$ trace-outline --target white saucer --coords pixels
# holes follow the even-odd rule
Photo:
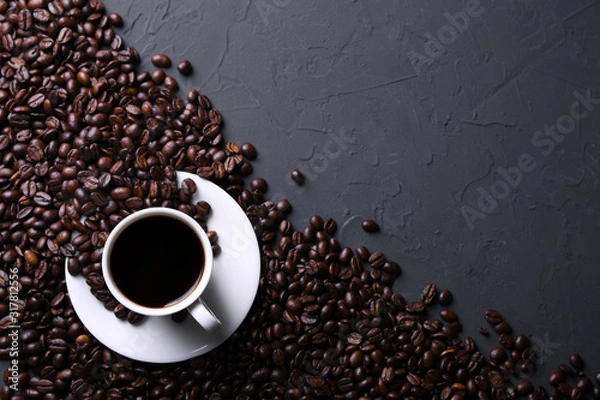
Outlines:
[[[216,335],[210,335],[188,315],[182,323],[176,323],[169,317],[147,317],[138,325],[134,326],[127,322],[116,318],[114,314],[104,308],[103,304],[92,295],[89,287],[82,276],[74,277],[66,270],[66,284],[75,311],[88,330],[101,342],[114,351],[135,360],[157,363],[165,363],[181,361],[207,353],[223,343],[240,325],[248,313],[258,290],[261,261],[258,243],[252,226],[245,213],[233,198],[217,185],[196,175],[184,172],[178,172],[177,177],[179,185],[186,177],[194,180],[198,189],[192,200],[193,204],[203,199],[211,205],[212,210],[207,221],[208,228],[217,232],[221,252],[215,257],[213,273],[209,285],[201,297],[222,322],[222,327]]]

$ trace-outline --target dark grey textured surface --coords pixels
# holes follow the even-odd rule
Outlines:
[[[293,2],[289,0],[220,1],[164,1],[130,2],[105,0],[107,11],[122,13],[126,25],[119,32],[146,60],[141,69],[150,69],[149,56],[162,51],[176,62],[189,58],[195,71],[186,79],[173,68],[168,71],[180,81],[182,97],[187,89],[198,88],[224,115],[226,139],[237,143],[252,142],[259,151],[254,176],[267,178],[271,199],[288,198],[295,208],[291,218],[298,229],[315,213],[337,219],[342,244],[380,250],[401,264],[404,272],[395,288],[413,300],[430,280],[456,294],[453,305],[470,336],[483,348],[495,342],[478,335],[485,309],[492,307],[502,312],[518,332],[529,334],[540,355],[538,377],[544,377],[575,351],[583,354],[590,374],[600,370],[599,316],[600,262],[600,201],[598,195],[600,163],[600,2],[591,0],[470,1],[373,1]],[[529,168],[514,185],[506,184],[501,170],[520,166]],[[467,10],[472,14],[467,23],[452,31],[448,16]],[[360,229],[361,219],[373,218],[383,227],[380,234],[367,234]],[[309,179],[302,188],[290,182],[289,171],[299,167]],[[478,204],[481,191],[497,194],[500,199],[490,204]],[[430,40],[443,33],[446,44]],[[584,114],[571,126],[571,116]],[[418,54],[422,57],[416,69],[413,63]]]
[[[545,375],[576,350],[586,357],[590,372],[600,370],[600,328],[597,298],[600,287],[598,234],[600,230],[598,187],[600,172],[600,99],[573,108],[577,115],[587,112],[573,127],[568,126],[572,104],[582,97],[600,98],[600,3],[596,1],[457,1],[293,2],[289,0],[156,2],[105,2],[108,10],[120,12],[127,21],[122,35],[146,58],[160,51],[168,54],[176,61],[189,58],[196,69],[192,76],[179,79],[185,90],[193,87],[208,95],[224,116],[226,138],[237,143],[253,142],[260,151],[254,174],[268,179],[271,199],[288,198],[294,206],[293,221],[300,228],[313,213],[338,220],[340,239],[348,246],[366,245],[402,263],[404,274],[397,284],[397,290],[414,299],[429,280],[453,291],[466,334],[474,336],[483,348],[492,342],[477,334],[485,309],[493,306],[506,315],[517,331],[529,334],[540,352],[540,377]],[[514,186],[498,183],[503,178],[498,169],[519,167],[519,157],[529,169]],[[476,215],[481,190],[491,193],[493,188],[501,199]],[[383,227],[380,234],[368,235],[359,228],[362,218],[373,218]],[[299,167],[309,179],[301,188],[289,180],[289,171]],[[447,16],[462,12],[471,17],[454,31]],[[559,123],[568,134],[552,137],[543,128]],[[446,43],[432,44],[430,37],[441,33]],[[413,66],[417,54],[430,59]],[[462,213],[470,211],[471,225]]]

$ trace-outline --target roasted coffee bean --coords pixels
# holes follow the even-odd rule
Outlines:
[[[117,304],[113,310],[114,313],[117,318],[122,319],[126,318],[129,312],[130,311],[121,304]]]
[[[485,317],[486,321],[490,323],[495,325],[500,323],[504,320],[498,311],[493,309],[490,309],[485,312]]]
[[[151,74],[151,78],[152,82],[158,85],[162,84],[163,83],[166,76],[166,72],[162,69],[155,69]]]
[[[514,341],[511,335],[509,334],[503,333],[505,334],[500,334],[498,338],[499,343],[506,349],[512,349],[514,345]]]
[[[593,390],[594,386],[594,385],[591,380],[586,376],[582,376],[584,377],[579,378],[576,383],[576,387],[583,393],[587,393]]]
[[[44,192],[37,192],[34,196],[33,200],[36,205],[44,207],[48,206],[53,203],[52,202],[52,198],[48,193]]]
[[[55,353],[62,353],[68,350],[67,342],[65,340],[57,338],[53,339],[51,339],[48,344],[48,350]]]
[[[250,143],[245,142],[240,148],[240,151],[243,156],[249,160],[254,161],[257,157],[257,152],[255,146]]]
[[[179,85],[177,81],[174,77],[168,75],[164,77],[163,84],[164,85],[166,89],[168,89],[172,91],[176,91],[179,89]]]
[[[523,360],[530,361],[534,360],[536,356],[534,351],[533,348],[529,347],[522,351],[522,355],[521,356]]]
[[[256,178],[251,180],[250,185],[252,191],[259,191],[263,193],[267,192],[268,188],[268,185],[266,181],[262,178]]]
[[[450,323],[458,320],[458,316],[457,315],[454,311],[448,309],[444,309],[440,311],[440,318],[445,321]]]
[[[384,254],[381,252],[376,252],[372,254],[371,254],[368,259],[369,264],[374,268],[382,268],[386,262],[387,261],[385,258]]]
[[[186,75],[186,76],[191,74],[193,70],[192,63],[188,60],[181,60],[177,65],[177,69],[181,74]]]
[[[361,226],[364,231],[372,233],[377,232],[381,229],[380,228],[378,224],[373,220],[372,219],[368,219],[361,222]]]
[[[514,344],[515,349],[522,351],[523,350],[530,346],[530,342],[526,335],[520,334],[515,337]]]
[[[565,378],[564,373],[560,371],[555,371],[550,374],[550,375],[548,379],[548,383],[553,386],[559,386],[557,385],[565,380]]]
[[[584,367],[584,363],[583,359],[580,354],[576,353],[575,353],[570,356],[569,361],[572,367],[576,369],[581,369]]]
[[[116,13],[112,13],[108,15],[108,20],[112,25],[116,27],[120,27],[123,26],[123,20],[120,14]]]
[[[132,311],[129,311],[126,318],[128,322],[134,325],[142,321],[143,317],[142,315]]]
[[[406,311],[410,313],[421,313],[425,310],[425,306],[422,302],[418,301],[413,301],[406,304]]]
[[[494,347],[490,352],[490,358],[498,362],[504,361],[506,358],[506,351],[501,347]]]
[[[486,377],[489,382],[489,386],[490,385],[494,388],[499,388],[505,385],[505,379],[503,375],[500,371],[493,370],[489,372],[488,372]]]
[[[424,288],[421,293],[420,297],[421,301],[422,302],[427,305],[433,302],[437,295],[437,288],[435,284],[433,283],[428,283]]]
[[[512,332],[512,328],[508,322],[504,321],[503,321],[495,325],[494,326],[494,331],[498,334],[509,334]]]
[[[356,255],[360,261],[368,261],[368,260],[371,255],[370,251],[364,246],[359,246],[356,250]]]
[[[132,194],[132,192],[130,188],[121,186],[122,187],[117,187],[111,190],[110,195],[110,196],[113,200],[120,201],[128,199]]]
[[[309,220],[310,226],[313,228],[317,231],[322,231],[324,227],[324,221],[322,217],[318,215],[313,215]]]
[[[303,185],[305,182],[305,177],[303,173],[299,170],[297,169],[295,169],[291,171],[290,176],[291,178],[295,183],[299,185]]]
[[[438,302],[443,306],[447,306],[451,303],[453,298],[452,294],[449,290],[445,289],[439,292],[438,297]]]
[[[159,54],[155,54],[151,56],[150,60],[154,66],[158,67],[159,68],[167,68],[171,66],[171,61],[169,57],[166,55],[161,53]]]
[[[39,379],[41,380],[37,380],[33,386],[38,392],[43,394],[46,393],[50,393],[54,390],[54,385],[52,381],[47,379]]]
[[[323,230],[329,235],[333,235],[335,234],[337,229],[337,225],[336,221],[331,218],[328,218],[324,223]]]

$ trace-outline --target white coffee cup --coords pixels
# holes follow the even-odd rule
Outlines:
[[[135,212],[119,222],[111,232],[105,244],[102,257],[102,271],[105,282],[108,288],[117,301],[130,310],[145,316],[165,316],[172,315],[186,308],[192,317],[208,332],[215,333],[221,326],[221,322],[200,297],[210,281],[213,267],[213,255],[210,242],[202,227],[192,218],[186,214],[174,209],[159,207],[152,207]],[[183,296],[165,305],[157,306],[147,306],[133,300],[123,292],[117,283],[111,267],[111,259],[115,248],[126,229],[146,218],[166,217],[182,222],[193,231],[199,240],[204,254],[202,267],[195,283]],[[145,251],[141,248],[132,248],[131,252]],[[154,232],[160,238],[161,232]],[[136,255],[132,253],[127,256]],[[173,273],[177,272],[175,267]]]

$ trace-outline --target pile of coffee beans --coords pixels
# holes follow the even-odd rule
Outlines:
[[[175,96],[163,71],[137,73],[135,65],[140,59],[135,49],[123,46],[123,40],[113,31],[110,20],[121,22],[120,16],[106,15],[101,2],[64,2],[13,4],[2,2],[4,17],[2,28],[4,66],[0,72],[0,96],[3,100],[0,119],[5,125],[1,134],[2,166],[0,181],[3,189],[0,207],[5,248],[2,254],[3,263],[19,268],[22,288],[40,290],[54,284],[68,258],[68,271],[75,275],[82,274],[92,289],[92,293],[119,317],[138,323],[140,316],[123,308],[110,294],[100,274],[102,248],[110,230],[125,216],[142,208],[154,206],[173,207],[189,214],[204,226],[211,206],[203,202],[190,206],[189,201],[196,188],[189,182],[177,188],[174,181],[176,170],[184,170],[212,178],[234,195],[241,191],[242,174],[252,171],[235,144],[224,145],[221,131],[222,117],[206,97],[193,90],[188,93],[186,101]],[[157,55],[155,64],[166,65],[171,63],[166,55]],[[55,280],[37,285],[47,275]]]
[[[18,377],[6,369],[0,399],[321,399],[512,399],[600,398],[600,374],[593,380],[585,376],[583,359],[577,353],[548,377],[548,388],[533,385],[528,379],[534,371],[536,356],[526,335],[515,333],[500,312],[489,309],[484,318],[498,338],[499,345],[484,355],[473,338],[463,333],[459,316],[449,308],[453,294],[428,283],[418,300],[406,299],[392,289],[401,267],[379,251],[346,247],[336,239],[336,221],[312,215],[305,227],[296,230],[288,218],[293,206],[286,200],[266,201],[268,183],[262,178],[249,178],[257,151],[249,142],[239,146],[224,140],[221,115],[205,96],[191,89],[184,98],[177,97],[178,82],[164,71],[173,64],[167,55],[153,55],[154,71],[138,71],[139,54],[113,30],[124,22],[118,14],[109,14],[98,0],[0,0],[0,326],[0,359],[18,362]],[[110,231],[123,217],[143,208],[157,206],[178,208],[205,226],[211,208],[207,202],[189,203],[196,188],[190,180],[177,187],[175,181],[176,170],[195,173],[218,184],[240,203],[253,225],[262,250],[262,272],[257,298],[246,320],[226,343],[207,354],[181,363],[157,365],[133,361],[112,352],[91,336],[75,314],[65,286],[65,262],[70,273],[84,276],[93,294],[117,317],[136,323],[141,318],[116,302],[105,287],[100,271],[101,250]],[[191,64],[182,61],[176,65],[181,74],[191,73]],[[379,227],[366,220],[363,229],[375,232]],[[217,254],[216,232],[208,232]],[[9,335],[18,326],[18,340]],[[9,386],[18,381],[17,393]]]

